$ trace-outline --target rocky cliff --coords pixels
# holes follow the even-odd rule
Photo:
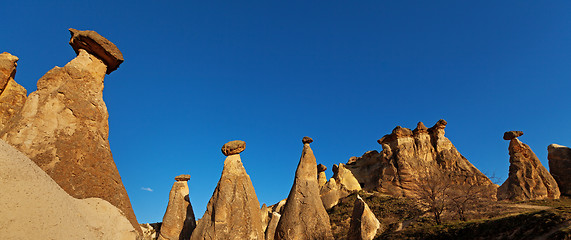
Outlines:
[[[550,172],[553,177],[556,181],[559,187],[561,194],[571,196],[571,148],[564,146],[556,144],[552,144],[548,146],[548,156]]]
[[[422,178],[432,174],[446,174],[457,180],[459,184],[476,184],[490,186],[489,196],[495,196],[495,185],[463,156],[458,151],[445,135],[445,129],[447,122],[440,119],[433,127],[428,128],[421,122],[417,123],[417,128],[412,130],[398,126],[390,133],[377,141],[382,147],[382,152],[370,151],[359,157],[352,157],[345,167],[351,171],[364,190],[371,191],[377,191],[397,196],[416,197],[419,187],[419,183]]]
[[[70,43],[79,55],[63,67],[55,67],[38,80],[37,91],[30,94],[20,111],[15,111],[0,131],[0,137],[28,156],[65,190],[71,196],[82,199],[95,197],[104,199],[120,209],[127,217],[135,229],[140,230],[128,196],[112,156],[108,140],[108,112],[102,95],[105,75],[117,68],[123,57],[115,45],[95,32],[70,29],[71,35]],[[114,57],[116,61],[109,60]]]
[[[0,130],[4,128],[7,123],[13,116],[19,113],[25,102],[27,97],[26,98],[27,91],[23,87],[16,83],[14,79],[15,77],[18,58],[8,53],[2,53],[0,56]]]

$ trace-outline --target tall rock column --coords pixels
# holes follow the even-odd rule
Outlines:
[[[5,52],[5,53],[0,54],[0,132],[14,115],[20,112],[26,100],[27,90],[20,85],[16,83],[14,79],[15,77],[18,58],[17,57]]]
[[[304,145],[301,158],[296,171],[294,182],[286,202],[283,212],[276,229],[275,240],[308,240],[312,239],[319,240],[333,240],[329,217],[322,203],[319,193],[319,186],[315,174],[317,171],[316,159],[310,146],[312,139],[308,137],[304,137],[302,141]]]
[[[264,239],[264,233],[262,229],[262,223],[259,202],[250,179],[241,161],[239,153],[244,150],[246,145],[244,141],[236,140],[227,143],[223,145],[222,150],[223,154],[227,156],[220,180],[210,200],[207,205],[207,208],[203,216],[198,222],[198,224],[191,237],[192,240],[213,239],[234,239],[238,240],[257,239],[261,240]]]
[[[516,201],[550,199],[558,199],[561,195],[556,181],[541,163],[528,145],[521,142],[517,137],[524,134],[520,131],[510,131],[505,133],[503,138],[510,141],[509,146],[510,163],[508,179],[498,188],[498,200],[506,199]]]
[[[350,226],[348,233],[347,240],[372,240],[375,236],[378,230],[382,226],[378,220],[368,206],[361,197],[357,195],[352,214]]]
[[[559,187],[561,194],[571,196],[571,148],[564,146],[556,144],[552,144],[548,146],[548,156],[550,171],[551,174],[556,181]]]
[[[94,31],[80,31],[69,29],[72,35],[70,43],[79,55],[63,67],[55,67],[38,80],[37,91],[30,94],[21,111],[10,119],[7,127],[0,131],[0,137],[28,156],[62,187],[71,196],[81,199],[94,197],[104,199],[121,210],[137,231],[142,234],[128,196],[112,156],[108,139],[109,130],[107,109],[103,98],[104,78],[106,73],[110,73],[110,69],[116,69],[123,60],[122,54],[115,45]]]
[[[174,178],[176,182],[173,185],[169,194],[169,200],[165,214],[162,223],[158,240],[188,240],[196,226],[195,218],[192,206],[189,197],[189,188],[187,182],[190,178],[190,175],[180,175]]]
[[[317,176],[318,180],[319,188],[323,187],[326,184],[327,180],[326,174],[325,172],[327,169],[326,165],[320,164],[318,165],[317,166]]]

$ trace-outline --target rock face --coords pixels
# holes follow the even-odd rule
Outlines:
[[[272,212],[272,215],[269,223],[265,233],[265,239],[268,240],[272,240],[274,239],[275,231],[279,222],[281,215],[280,214],[276,212]]]
[[[246,144],[244,141],[238,140],[234,140],[236,141],[231,141],[223,145],[221,149],[222,153],[226,156],[235,155],[233,154],[238,154],[245,150]]]
[[[251,181],[242,164],[239,154],[232,154],[227,157],[224,163],[223,171],[221,177],[210,201],[208,202],[206,211],[203,216],[198,222],[198,224],[191,237],[192,240],[207,239],[264,239],[259,203]]]
[[[320,163],[317,167],[318,176],[317,174],[318,180],[319,188],[323,187],[327,181],[326,173],[324,172],[328,169],[327,168],[325,165],[321,164]]]
[[[502,184],[498,190],[498,200],[506,199],[516,201],[550,199],[558,199],[561,195],[556,181],[538,159],[529,146],[523,143],[518,138],[512,138],[509,144],[510,166],[508,179]]]
[[[0,130],[4,128],[7,122],[20,111],[26,101],[27,91],[14,80],[18,58],[8,53],[2,53],[0,56]]]
[[[0,225],[2,229],[0,233],[0,239],[95,239],[118,240],[135,240],[138,234],[120,210],[106,201],[99,198],[77,199],[69,195],[41,169],[26,156],[4,141],[0,139],[0,188],[2,192],[0,196]]]
[[[196,226],[195,218],[192,206],[189,200],[189,188],[187,182],[190,178],[190,175],[182,175],[175,177],[176,182],[174,183],[169,195],[169,200],[166,212],[163,218],[160,233],[158,239],[161,240],[170,240],[189,239]]]
[[[313,140],[308,137],[304,137],[302,141],[304,143],[302,155],[296,171],[294,182],[288,197],[275,232],[274,238],[279,240],[284,239],[290,240],[303,239],[322,239],[333,240],[329,217],[320,199],[317,178],[315,176],[317,169],[316,159],[309,144]]]
[[[548,146],[548,156],[550,171],[551,174],[556,181],[559,187],[560,192],[564,195],[571,196],[571,148],[556,144],[552,144]]]
[[[91,44],[78,49],[79,55],[62,68],[55,67],[43,76],[37,83],[37,91],[30,94],[20,112],[12,117],[5,128],[0,130],[0,137],[28,156],[60,185],[67,193],[76,198],[102,198],[118,208],[127,216],[134,228],[141,232],[126,191],[112,156],[108,140],[108,112],[102,96],[105,75],[109,68],[100,58],[89,53],[83,48],[90,48]]]
[[[490,196],[495,196],[495,185],[463,156],[457,150],[448,138],[444,137],[447,121],[439,120],[432,128],[425,127],[423,123],[419,122],[416,129],[412,130],[398,126],[390,133],[377,141],[382,147],[382,152],[370,151],[357,158],[351,158],[345,167],[350,170],[363,188],[368,191],[374,190],[396,196],[415,197],[418,192],[420,179],[428,174],[458,174],[463,176],[457,177],[470,184],[476,184],[490,186]]]
[[[357,196],[354,207],[351,219],[350,227],[347,239],[350,240],[372,240],[375,236],[377,232],[381,225],[380,223],[368,206],[363,200],[360,196]]]
[[[360,184],[351,171],[346,168],[346,165],[341,163],[338,165],[334,164],[333,167],[334,176],[327,182],[322,186],[320,186],[320,196],[322,200],[324,207],[328,210],[334,206],[339,202],[339,199],[343,198],[351,194],[352,192],[361,190]]]

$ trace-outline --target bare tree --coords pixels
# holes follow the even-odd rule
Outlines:
[[[441,217],[445,210],[449,208],[450,202],[449,195],[450,195],[452,184],[448,175],[442,174],[432,173],[434,174],[426,174],[426,176],[420,178],[418,185],[419,189],[417,197],[418,201],[425,210],[433,215],[436,224],[441,224]]]

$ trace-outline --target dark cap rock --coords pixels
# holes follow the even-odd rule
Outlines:
[[[327,170],[327,167],[326,166],[322,164],[318,164],[317,167],[317,171],[319,172],[323,172]]]
[[[102,60],[107,66],[107,74],[109,74],[118,68],[120,64],[124,61],[123,56],[119,49],[111,42],[96,32],[87,30],[86,31],[82,31],[70,28],[71,38],[69,43],[78,55],[79,53],[79,49],[83,49]]]
[[[504,133],[503,138],[505,140],[510,140],[518,137],[523,135],[523,132],[521,131],[508,131]]]
[[[238,154],[245,150],[246,144],[244,141],[238,140],[233,140],[235,141],[231,141],[223,145],[221,149],[222,153],[226,156],[237,154]]]
[[[181,174],[183,175],[179,175],[175,177],[175,180],[178,181],[188,181],[190,179],[190,175],[188,174]]]
[[[303,137],[302,141],[304,144],[308,144],[313,142],[313,139],[307,136]]]

